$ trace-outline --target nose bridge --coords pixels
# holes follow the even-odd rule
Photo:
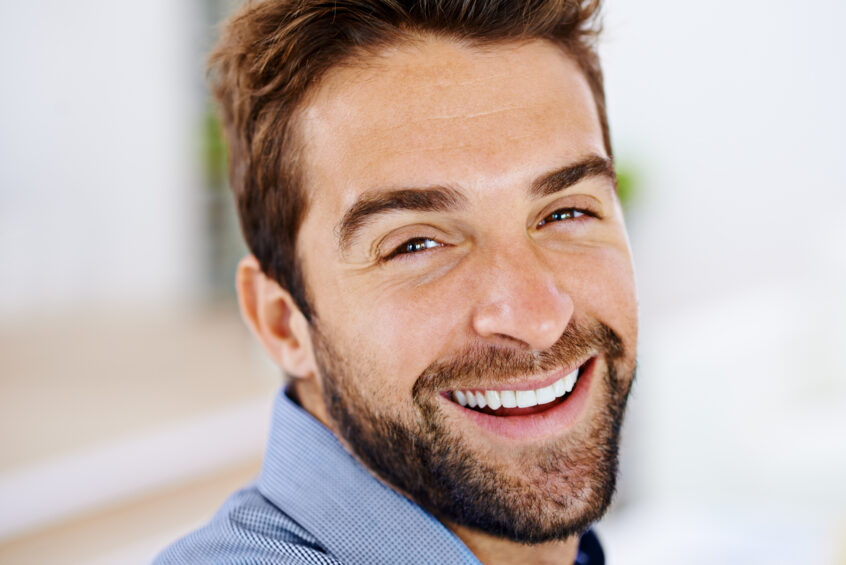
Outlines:
[[[523,342],[534,350],[547,349],[559,339],[573,314],[573,303],[570,296],[556,278],[556,269],[530,242],[524,241],[490,247],[484,255],[484,275],[479,278],[479,298],[473,316],[474,331],[482,337],[503,336]]]

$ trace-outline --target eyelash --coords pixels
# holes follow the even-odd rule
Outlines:
[[[420,254],[432,249],[445,246],[433,238],[427,237],[416,237],[405,241],[387,254],[379,259],[380,262],[386,262],[397,259],[403,259],[409,256]],[[537,224],[536,228],[539,228],[548,223],[560,222],[568,219],[573,220],[577,220],[583,217],[596,217],[596,214],[588,210],[571,207],[556,209]],[[431,245],[427,245],[421,249],[417,250],[407,250],[413,245],[432,241]],[[567,216],[549,221],[554,215]]]
[[[393,259],[400,258],[407,255],[415,255],[437,247],[442,247],[443,245],[432,238],[426,237],[415,237],[404,242],[379,260],[385,262]],[[432,242],[432,245],[427,245],[422,249],[415,251],[407,251],[408,248],[416,244],[425,242]]]
[[[570,217],[553,220],[556,222],[562,221],[566,219],[577,220],[582,217],[597,217],[596,214],[588,210],[572,207],[566,207],[557,209],[541,220],[536,226],[537,229],[548,223],[554,223],[547,220],[547,219],[559,214],[565,213]]]

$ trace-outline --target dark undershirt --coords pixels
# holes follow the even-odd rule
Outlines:
[[[575,563],[575,565],[605,565],[604,553],[597,537],[592,530],[589,530],[581,537]]]

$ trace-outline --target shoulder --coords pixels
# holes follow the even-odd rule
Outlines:
[[[254,486],[243,489],[231,496],[208,524],[177,541],[161,553],[154,561],[154,565],[223,564],[328,564],[336,565],[338,561],[326,554],[317,539],[281,510],[269,501]]]

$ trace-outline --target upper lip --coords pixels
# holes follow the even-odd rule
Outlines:
[[[523,377],[521,380],[513,379],[512,382],[506,383],[498,382],[485,385],[463,386],[452,388],[444,392],[451,392],[457,390],[477,390],[484,391],[489,390],[494,391],[511,390],[515,391],[522,390],[533,390],[543,388],[552,384],[576,370],[586,365],[593,357],[588,357],[579,364],[550,371],[541,376],[533,375]]]

